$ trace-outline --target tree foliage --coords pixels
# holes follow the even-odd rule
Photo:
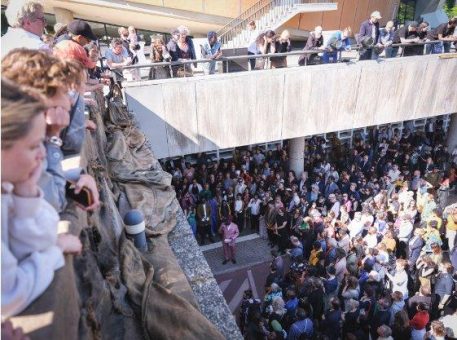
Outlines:
[[[445,12],[448,16],[450,18],[457,16],[457,10],[456,1],[454,0],[446,0],[446,1],[443,8]]]

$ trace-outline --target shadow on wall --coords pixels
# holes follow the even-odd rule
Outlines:
[[[126,92],[126,97],[129,111],[133,114],[142,131],[147,137],[156,158],[159,159],[169,157],[178,154],[187,154],[198,153],[202,148],[215,150],[220,147],[213,141],[199,134],[193,132],[198,130],[196,125],[197,121],[195,109],[183,110],[189,114],[182,118],[176,115],[173,117],[167,117],[163,105],[162,88],[159,84],[155,86],[141,87],[135,88],[135,97]],[[186,105],[186,102],[182,102],[176,101],[176,105]],[[141,103],[136,97],[137,96],[141,98]],[[187,129],[183,129],[182,126],[187,126]],[[171,110],[171,112],[177,112],[178,110]],[[147,96],[142,92],[148,92]],[[175,125],[172,121],[176,121]]]

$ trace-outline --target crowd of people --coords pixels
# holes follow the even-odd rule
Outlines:
[[[432,29],[427,21],[420,22],[411,21],[401,26],[389,20],[384,27],[380,28],[379,21],[382,17],[379,11],[374,11],[367,20],[362,23],[359,32],[355,34],[355,42],[357,46],[360,60],[377,59],[381,56],[392,59],[401,53],[398,44],[413,44],[409,46],[402,46],[401,56],[409,56],[436,53],[448,53],[452,45],[457,43],[457,35],[454,34],[457,23],[457,17],[453,17],[448,21]],[[323,30],[322,26],[318,26],[309,33],[304,49],[305,53],[298,60],[299,66],[321,63],[334,63],[341,60],[342,51],[351,51],[354,35],[350,26],[334,32],[324,41]],[[172,39],[166,45],[163,38],[159,36],[152,41],[151,56],[152,63],[168,61],[190,61],[196,59],[195,48],[187,28],[181,26],[171,32]],[[247,55],[272,54],[290,52],[292,48],[289,30],[284,30],[280,33],[270,30],[261,31],[257,29],[255,21],[251,21],[246,25],[248,42]],[[205,74],[214,74],[216,61],[222,56],[221,45],[215,32],[209,32],[207,42],[200,46],[203,58],[212,60],[204,65]],[[172,67],[170,72],[170,66],[159,66],[151,68],[149,79],[162,79],[172,77],[187,77],[193,74],[191,63]],[[249,66],[251,70],[287,67],[287,56],[282,56],[265,58],[259,57],[249,59]]]
[[[375,59],[380,57],[393,58],[400,54],[400,47],[395,44],[414,44],[410,46],[403,46],[401,55],[408,56],[449,52],[452,45],[457,43],[457,37],[454,33],[457,22],[457,17],[452,18],[447,22],[432,29],[427,21],[419,23],[412,21],[400,27],[389,20],[384,28],[379,27],[380,12],[376,11],[371,14],[370,18],[362,23],[359,31],[355,36],[355,42],[358,46],[360,60]],[[192,61],[197,59],[196,48],[193,41],[189,35],[191,30],[182,25],[171,31],[171,37],[167,43],[164,36],[159,34],[152,37],[150,59],[151,64],[167,62],[184,62],[171,66],[162,64],[150,68],[149,79],[165,79],[173,77],[191,77],[197,64]],[[304,49],[305,53],[297,60],[300,66],[321,63],[334,63],[341,60],[342,51],[351,51],[354,35],[350,27],[335,31],[324,42],[323,29],[320,25],[309,33]],[[248,39],[247,54],[251,55],[283,53],[292,51],[290,34],[287,29],[278,34],[272,30],[259,31],[256,27],[256,23],[252,21],[247,24]],[[110,48],[105,54],[107,66],[112,70],[118,69],[138,63],[139,49],[138,40],[133,25],[127,29],[123,27],[119,28],[119,37],[112,40]],[[203,70],[205,74],[214,74],[216,70],[216,63],[222,56],[221,45],[216,32],[210,31],[207,35],[207,40],[199,46],[202,58],[210,61],[203,63]],[[250,70],[287,67],[287,56],[282,56],[265,58],[259,57],[249,59]],[[129,80],[137,80],[142,79],[138,68],[134,68],[122,71],[123,78]]]
[[[99,208],[99,195],[95,180],[80,167],[63,169],[63,159],[80,155],[86,135],[97,128],[95,123],[86,117],[86,107],[95,104],[89,93],[102,88],[105,83],[100,79],[90,77],[89,73],[96,70],[94,48],[90,43],[96,38],[88,24],[81,20],[73,20],[55,37],[50,37],[46,42],[41,39],[46,25],[43,6],[38,0],[10,1],[5,13],[10,27],[1,40],[1,122],[2,242],[2,279],[1,312],[3,321],[22,312],[47,289],[53,280],[55,271],[65,265],[64,254],[76,255],[81,253],[82,245],[79,238],[65,222],[63,217],[70,207],[91,212]],[[7,320],[2,326],[2,338],[23,339],[20,329],[15,330]],[[57,228],[60,223],[66,228]]]
[[[265,285],[266,291],[263,301],[255,300],[248,291],[242,307],[241,326],[247,339],[299,339],[323,336],[332,339],[387,339],[391,336],[396,339],[422,339],[426,333],[429,338],[438,339],[446,332],[451,337],[457,337],[457,298],[454,294],[454,276],[457,265],[456,237],[457,227],[457,204],[447,205],[450,192],[456,190],[457,150],[446,150],[443,120],[430,119],[422,130],[415,131],[411,123],[406,122],[402,131],[386,128],[373,128],[355,138],[353,147],[345,146],[336,137],[327,141],[319,137],[308,139],[305,148],[305,171],[298,175],[289,169],[287,146],[264,152],[259,148],[234,150],[231,160],[212,160],[200,153],[190,162],[183,159],[167,160],[163,165],[173,176],[173,184],[190,225],[200,244],[220,237],[224,246],[224,264],[235,259],[233,240],[246,228],[268,239],[274,259]],[[288,253],[291,263],[289,270],[285,270],[282,255]],[[232,225],[233,233],[227,238],[225,225]]]
[[[437,339],[450,329],[457,338],[453,274],[456,266],[455,237],[457,230],[457,207],[453,205],[443,210],[447,196],[456,186],[457,151],[450,154],[445,147],[442,121],[430,120],[424,131],[372,129],[370,134],[357,139],[350,150],[335,138],[327,149],[327,141],[313,136],[305,148],[305,172],[297,174],[290,170],[287,147],[265,152],[261,150],[235,150],[231,160],[211,160],[201,153],[194,164],[182,160],[168,161],[163,165],[172,175],[178,198],[195,235],[201,244],[218,236],[224,241],[225,263],[236,263],[235,244],[239,233],[248,228],[268,238],[274,254],[264,300],[260,305],[247,293],[242,325],[249,339],[282,338],[295,339],[323,334],[330,338],[344,337],[381,338],[410,336],[416,339],[422,338],[431,323],[429,336]],[[94,104],[90,94],[113,82],[98,63],[100,50],[89,23],[78,19],[66,25],[56,24],[56,35],[43,35],[46,22],[41,2],[32,0],[11,1],[5,12],[10,27],[1,40],[2,216],[2,319],[19,314],[48,288],[56,270],[64,266],[64,254],[78,254],[82,251],[80,238],[67,232],[58,234],[57,226],[66,209],[74,203],[86,211],[95,211],[100,203],[95,179],[79,168],[63,170],[62,160],[80,154],[86,135],[98,127],[85,114],[86,108]],[[167,44],[161,36],[154,40],[151,56],[153,62],[195,60],[195,49],[187,27],[179,26]],[[114,70],[137,62],[138,40],[134,27],[120,29],[105,55],[108,68]],[[249,53],[273,53],[290,51],[290,34],[268,31],[255,38],[257,50]],[[208,32],[208,41],[201,46],[203,56],[213,60],[205,66],[208,74],[214,73],[216,60],[222,55],[216,32]],[[427,39],[442,40],[445,51],[457,22],[455,18],[427,33]],[[192,75],[191,64],[151,69],[150,78]],[[378,41],[377,15],[373,15],[362,32]],[[394,38],[410,40],[416,26],[412,23]],[[344,40],[351,35],[351,28],[334,34],[331,40]],[[272,67],[287,66],[286,57],[271,58]],[[281,255],[287,253],[291,256],[291,269],[286,273]],[[310,39],[322,45],[321,28],[316,28]],[[339,58],[331,50],[323,60]],[[10,333],[15,332],[8,323],[1,327]],[[130,77],[135,80],[140,75],[131,70]],[[434,53],[440,50],[432,45],[429,50]],[[449,308],[454,314],[446,315]]]

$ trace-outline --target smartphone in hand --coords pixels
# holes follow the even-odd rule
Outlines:
[[[88,188],[84,187],[83,187],[81,191],[77,194],[75,193],[75,189],[76,185],[72,182],[68,181],[67,180],[65,189],[66,191],[66,197],[73,199],[74,201],[84,207],[88,207],[92,205],[93,203],[93,199],[92,194]]]

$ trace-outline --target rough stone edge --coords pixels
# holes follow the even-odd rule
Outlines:
[[[181,268],[186,276],[193,291],[202,313],[216,326],[227,339],[243,339],[233,316],[230,311],[228,306],[208,264],[194,237],[190,227],[184,215],[183,211],[179,209],[177,220],[177,224],[173,231],[169,234],[168,240]]]

